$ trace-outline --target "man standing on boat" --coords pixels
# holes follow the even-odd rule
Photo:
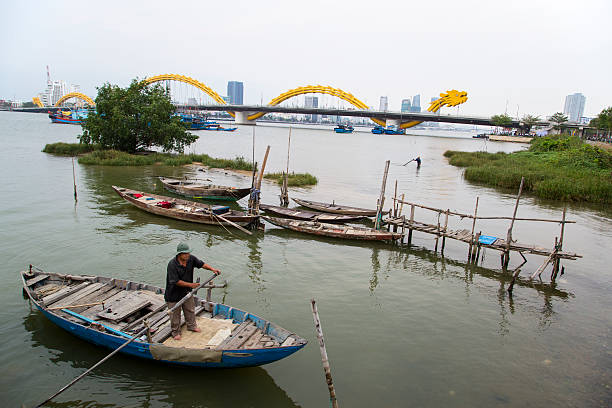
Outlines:
[[[167,268],[167,274],[166,287],[164,297],[169,309],[173,307],[176,303],[188,294],[190,290],[198,286],[198,283],[194,283],[193,274],[194,268],[201,268],[209,270],[219,276],[220,270],[214,268],[192,255],[188,244],[182,242],[178,244],[176,255],[169,262]],[[181,308],[182,308],[187,325],[187,329],[191,331],[198,332],[202,331],[197,326],[195,318],[195,302],[192,296],[171,314],[171,325],[172,335],[175,340],[181,340],[180,330]]]

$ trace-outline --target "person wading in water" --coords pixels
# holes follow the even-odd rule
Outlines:
[[[169,309],[190,292],[190,290],[198,286],[198,283],[194,283],[193,274],[194,268],[201,268],[209,270],[218,275],[221,273],[219,269],[214,268],[192,255],[188,244],[182,242],[178,244],[176,255],[168,262],[167,271],[166,287],[164,297]],[[195,316],[195,302],[193,296],[183,303],[181,307],[172,312],[171,319],[171,325],[172,335],[175,340],[181,340],[180,328],[181,314],[181,308],[183,311],[188,330],[196,332],[202,331],[197,326]]]

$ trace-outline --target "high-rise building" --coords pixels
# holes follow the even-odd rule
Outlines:
[[[578,122],[583,115],[585,102],[586,99],[584,95],[580,93],[574,93],[574,94],[566,96],[563,113],[567,115],[570,122]]]
[[[401,105],[401,112],[410,112],[411,106],[411,101],[408,97],[408,99],[403,99]]]
[[[412,101],[411,112],[417,112],[415,113],[421,112],[420,101],[420,94],[416,94],[418,95],[413,96]]]
[[[305,108],[318,108],[318,97],[316,96],[305,96]],[[307,120],[308,120],[312,122],[318,122],[318,115],[316,114],[309,114],[311,115],[307,115]]]
[[[66,81],[61,80],[55,81],[51,80],[49,71],[49,67],[47,65],[47,85],[45,90],[38,94],[38,98],[39,97],[44,106],[54,106],[57,102],[61,98],[69,93],[76,92],[80,92],[80,86],[73,84],[67,84]]]
[[[380,99],[380,103],[379,110],[382,111],[387,111],[388,109],[388,100],[387,96],[381,96]]]
[[[243,105],[243,83],[236,81],[228,81],[227,92],[230,99],[230,104],[237,105]]]

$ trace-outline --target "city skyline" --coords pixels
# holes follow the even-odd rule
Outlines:
[[[107,82],[126,87],[133,79],[168,73],[191,76],[223,95],[228,81],[238,77],[244,84],[244,104],[265,103],[287,90],[310,84],[328,85],[351,93],[370,106],[378,106],[380,95],[387,95],[390,108],[400,109],[402,98],[418,93],[428,98],[453,89],[467,91],[469,100],[459,108],[461,113],[488,116],[505,112],[546,116],[563,110],[565,96],[578,90],[588,98],[584,116],[594,116],[611,104],[612,85],[607,79],[612,68],[612,56],[602,50],[612,49],[612,31],[605,16],[612,15],[612,3],[602,0],[586,0],[577,13],[574,2],[531,1],[521,0],[507,4],[441,1],[434,4],[422,3],[411,5],[383,0],[375,5],[382,10],[393,10],[384,26],[372,24],[371,3],[338,1],[331,4],[314,0],[306,9],[299,4],[262,1],[255,10],[246,2],[202,4],[195,2],[185,4],[194,16],[200,13],[219,16],[204,24],[188,24],[183,9],[166,8],[162,2],[126,3],[89,4],[76,8],[68,1],[23,3],[11,2],[4,5],[0,21],[7,32],[19,33],[18,40],[3,42],[3,63],[0,67],[0,97],[30,101],[44,86],[44,65],[51,65],[55,77],[79,84],[83,93],[95,97],[96,88]],[[191,53],[191,41],[217,47],[218,58]],[[397,53],[397,40],[410,37],[411,54]],[[329,45],[342,41],[343,53],[352,61],[350,65],[337,61],[337,48]],[[521,63],[509,62],[507,49],[521,50]],[[317,48],[317,58],[304,57],[303,48]],[[322,16],[331,23],[322,23],[313,31],[310,22]],[[551,63],[548,56],[569,57],[564,63]],[[394,54],[393,62],[380,64],[380,58]],[[179,37],[190,41],[178,41],[167,33],[180,33]],[[291,68],[287,69],[279,60],[291,61]],[[74,41],[75,32],[88,41]],[[240,50],[239,57],[232,53],[237,46]],[[57,24],[67,14],[71,19]],[[229,24],[223,16],[232,17]]]

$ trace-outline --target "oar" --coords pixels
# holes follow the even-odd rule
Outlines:
[[[411,162],[416,160],[417,159],[413,159],[409,161],[402,165],[403,166],[405,166]]]
[[[41,407],[66,390],[83,378],[96,368],[116,354],[125,347],[131,343],[131,342],[145,334],[149,329],[147,326],[128,340],[86,371],[77,377],[43,402],[37,405],[36,408]],[[190,298],[194,296],[197,291],[212,280],[218,275],[214,274],[208,279],[200,284],[178,302],[172,308],[168,310],[168,314],[170,314]],[[149,327],[152,326],[165,318],[165,316],[161,316],[149,324]]]

